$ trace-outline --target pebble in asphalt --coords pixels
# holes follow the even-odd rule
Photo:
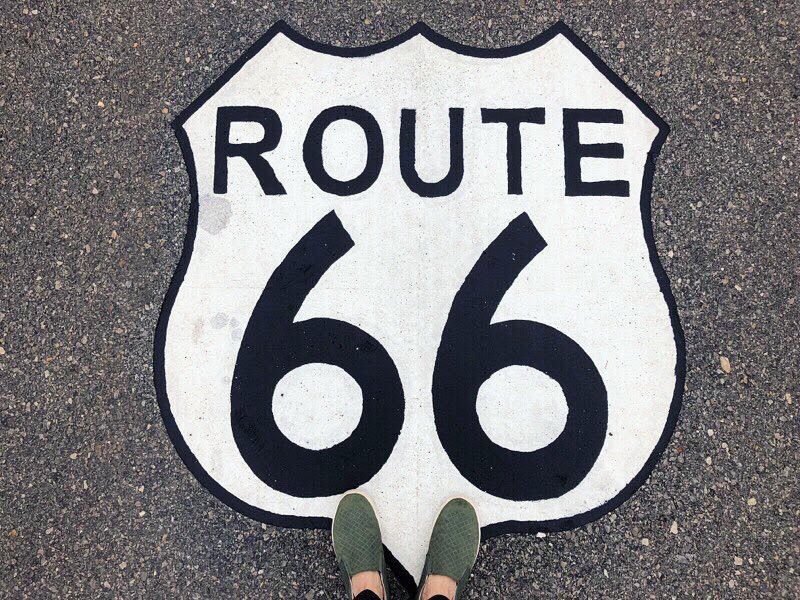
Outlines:
[[[169,121],[279,17],[314,39],[341,45],[365,45],[393,36],[420,19],[454,40],[480,46],[505,46],[525,41],[561,18],[673,126],[656,168],[652,216],[659,253],[672,282],[687,338],[688,368],[684,407],[674,437],[647,484],[618,510],[580,529],[544,537],[508,535],[484,543],[466,598],[797,598],[799,594],[798,461],[800,220],[798,216],[798,60],[800,5],[795,2],[510,2],[480,1],[188,3],[155,1],[150,3],[68,1],[5,3],[0,18],[0,423],[0,596],[6,598],[344,598],[327,532],[278,529],[251,521],[218,502],[199,485],[177,457],[161,424],[152,386],[152,340],[161,302],[181,250],[189,201],[188,179]]]

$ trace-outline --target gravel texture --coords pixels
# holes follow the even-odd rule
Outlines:
[[[310,37],[335,44],[363,45],[391,37],[420,19],[457,42],[498,47],[525,41],[561,18],[673,126],[655,175],[653,218],[659,252],[671,279],[686,335],[688,371],[684,406],[675,435],[648,483],[620,509],[578,530],[547,537],[506,535],[484,543],[466,598],[800,598],[800,487],[797,479],[800,388],[800,264],[798,2],[627,2],[443,1],[147,2],[65,0],[57,2],[3,2],[0,8],[0,524],[0,598],[344,598],[327,532],[270,528],[238,515],[204,491],[177,457],[161,423],[152,385],[152,339],[162,299],[181,250],[189,201],[188,180],[169,121],[279,17]]]

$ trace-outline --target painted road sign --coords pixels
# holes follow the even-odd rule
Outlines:
[[[341,493],[360,486],[372,497],[381,521],[384,541],[406,585],[419,575],[431,526],[441,504],[452,495],[464,495],[476,504],[485,536],[512,531],[554,531],[582,525],[619,505],[643,482],[667,442],[677,416],[683,384],[683,344],[675,306],[655,250],[650,221],[650,191],[655,159],[668,126],[562,23],[522,46],[494,50],[459,46],[419,24],[395,39],[367,48],[343,49],[312,42],[279,22],[177,119],[175,125],[190,176],[192,203],[184,253],[165,302],[156,338],[156,387],[168,432],[187,466],[212,493],[247,516],[282,526],[328,527]]]

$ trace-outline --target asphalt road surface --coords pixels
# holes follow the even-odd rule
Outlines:
[[[659,254],[670,277],[686,336],[688,370],[683,410],[673,439],[646,485],[618,510],[578,530],[545,536],[505,535],[484,543],[466,598],[800,598],[800,486],[797,478],[800,388],[800,228],[798,2],[554,2],[518,1],[294,2],[5,2],[0,8],[0,491],[0,597],[8,598],[344,598],[327,532],[268,527],[239,515],[207,493],[181,463],[162,425],[152,382],[153,337],[159,309],[181,250],[189,203],[188,179],[169,121],[280,17],[311,38],[340,45],[366,45],[398,34],[420,19],[455,41],[481,46],[506,46],[525,41],[562,18],[673,127],[655,170],[653,220]]]

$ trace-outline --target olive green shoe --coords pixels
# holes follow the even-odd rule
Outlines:
[[[420,599],[428,575],[444,575],[456,581],[457,585],[454,599],[458,599],[465,587],[476,559],[480,542],[480,528],[475,508],[464,498],[456,498],[449,501],[440,512],[434,525],[417,596]]]
[[[366,571],[379,571],[383,586],[383,598],[387,600],[388,589],[380,529],[376,515],[369,500],[361,492],[347,492],[340,501],[332,525],[332,534],[334,550],[345,584],[349,599],[353,597],[351,586],[351,578],[358,573]]]

